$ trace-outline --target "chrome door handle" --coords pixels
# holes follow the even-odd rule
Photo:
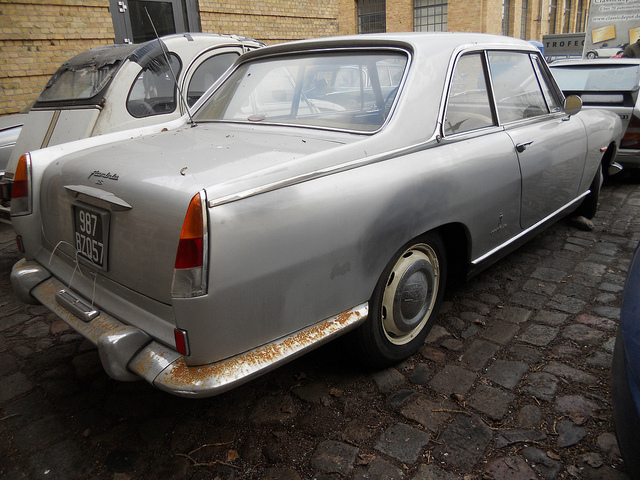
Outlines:
[[[528,142],[520,143],[516,145],[516,149],[518,153],[521,153],[525,151],[527,146],[531,145],[533,142],[534,141],[530,141]]]

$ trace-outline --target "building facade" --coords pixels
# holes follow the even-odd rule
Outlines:
[[[544,34],[584,31],[589,0],[324,0],[262,0],[258,2],[237,0],[0,0],[0,115],[18,112],[34,100],[49,78],[64,61],[90,48],[111,43],[141,42],[155,37],[155,30],[160,35],[176,32],[195,31],[237,34],[254,38],[270,44],[298,39],[347,34],[411,31],[451,31],[484,32],[540,40]]]
[[[480,32],[507,35],[529,40],[542,40],[542,36],[549,34],[584,32],[590,0],[340,0],[340,34],[352,34],[382,31],[394,32],[405,31],[451,31]]]

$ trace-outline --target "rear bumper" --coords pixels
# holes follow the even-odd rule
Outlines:
[[[66,289],[65,285],[54,277],[40,264],[23,259],[14,265],[11,276],[12,286],[22,301],[35,299],[44,305],[86,338],[97,346],[103,366],[109,375],[119,380],[133,380],[141,378],[160,389],[179,396],[190,397],[206,397],[222,393],[278,367],[354,328],[367,319],[368,304],[363,304],[285,337],[238,355],[210,365],[188,366],[184,357],[173,349],[155,340],[144,332],[100,311],[94,317],[82,319],[63,306],[56,298],[58,293]],[[86,304],[91,302],[77,297],[79,301]]]

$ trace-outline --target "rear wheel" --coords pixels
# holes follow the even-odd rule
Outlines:
[[[446,278],[446,264],[445,251],[441,240],[437,235],[429,234],[406,246],[391,260],[378,282],[370,303],[369,318],[356,332],[361,352],[367,362],[377,367],[386,367],[397,363],[416,352],[423,343],[436,319],[443,295]]]

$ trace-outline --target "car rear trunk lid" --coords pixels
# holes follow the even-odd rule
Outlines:
[[[279,171],[281,176],[289,175],[287,167],[291,162],[340,145],[333,137],[325,139],[306,136],[304,141],[290,134],[280,136],[272,131],[261,134],[242,126],[224,128],[220,125],[185,128],[179,136],[176,132],[165,132],[138,140],[103,146],[68,156],[48,166],[43,177],[40,199],[44,237],[48,243],[48,248],[71,264],[78,263],[96,274],[145,296],[166,304],[171,304],[171,284],[182,224],[190,201],[194,194],[206,188],[215,189],[216,184],[234,184],[235,188],[243,189],[243,177],[254,181],[260,170]],[[215,231],[208,237],[215,243]],[[183,147],[177,148],[178,139]]]

